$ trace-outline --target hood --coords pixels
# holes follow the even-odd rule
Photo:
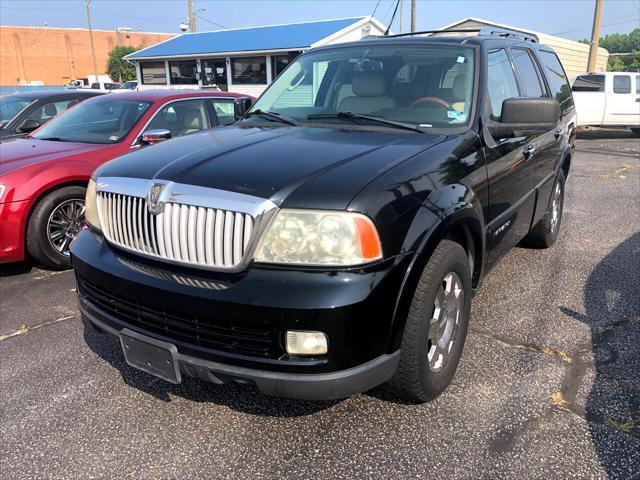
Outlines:
[[[276,205],[292,208],[310,208],[320,204],[325,208],[344,209],[357,192],[389,168],[429,147],[444,137],[436,135],[378,129],[299,127],[262,127],[235,125],[188,135],[128,154],[104,165],[96,173],[96,177],[115,176],[157,179],[230,191],[271,199]]]
[[[85,153],[105,147],[105,145],[49,141],[34,139],[17,139],[4,143],[0,143],[0,175],[36,164]]]

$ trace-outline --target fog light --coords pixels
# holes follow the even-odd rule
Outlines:
[[[326,354],[328,350],[327,343],[327,337],[323,332],[311,331],[287,331],[286,338],[286,349],[288,354],[293,355],[322,355]]]

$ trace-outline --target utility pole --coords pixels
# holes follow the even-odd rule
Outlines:
[[[416,0],[411,0],[411,32],[415,32],[416,30]]]
[[[99,82],[97,65],[95,52],[93,36],[90,13],[90,0],[86,0],[86,10],[90,40],[90,45],[92,56],[93,66],[96,83]]]
[[[402,33],[403,29],[403,0],[399,0],[400,2],[400,10],[399,29],[399,33]]]
[[[193,8],[193,0],[188,0],[188,18],[189,32],[196,32],[196,22],[194,13]]]
[[[596,0],[591,41],[590,46],[587,70],[587,72],[594,72],[597,67],[597,57],[599,44],[601,25],[601,20],[603,0]]]

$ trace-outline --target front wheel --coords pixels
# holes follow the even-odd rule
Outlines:
[[[391,389],[405,399],[416,402],[426,402],[436,397],[449,385],[455,374],[463,349],[468,327],[472,292],[470,265],[466,252],[459,244],[448,240],[443,240],[437,247],[423,271],[415,292],[407,319],[401,345],[401,357],[398,369],[394,377],[388,382]]]
[[[553,245],[557,238],[559,231],[563,213],[565,180],[564,173],[561,169],[556,178],[547,210],[544,216],[530,231],[524,240],[525,245],[537,248],[547,248]]]
[[[30,218],[27,231],[27,249],[30,255],[39,263],[47,267],[57,269],[65,269],[70,267],[70,261],[69,248],[70,244],[84,224],[84,205],[85,187],[71,186],[58,189],[50,193],[38,202]]]

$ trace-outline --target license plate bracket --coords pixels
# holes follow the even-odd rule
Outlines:
[[[171,383],[176,384],[181,383],[181,376],[177,359],[177,349],[175,345],[155,339],[128,329],[123,329],[119,336],[125,359],[128,364],[133,367],[153,375]]]

